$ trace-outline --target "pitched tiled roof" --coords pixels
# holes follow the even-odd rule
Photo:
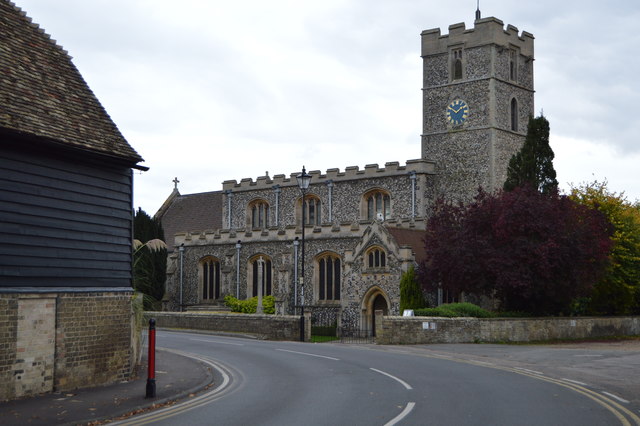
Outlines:
[[[196,231],[201,232],[207,230],[217,230],[222,228],[222,191],[210,192],[175,196],[160,214],[156,216],[160,221],[162,225],[165,237],[169,250],[173,250],[174,235],[179,232],[191,232]]]
[[[35,135],[63,145],[113,156],[136,163],[143,160],[138,153],[129,145],[84,80],[65,51],[16,6],[8,0],[0,0],[0,127],[23,134]]]
[[[426,258],[426,253],[423,238],[424,240],[425,230],[418,230],[402,228],[388,227],[387,229],[394,239],[395,239],[399,246],[410,246],[412,249],[415,256],[415,261],[419,264],[423,263]]]

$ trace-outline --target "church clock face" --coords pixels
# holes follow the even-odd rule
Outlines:
[[[469,113],[469,108],[465,101],[458,99],[454,100],[447,106],[446,113],[447,120],[453,125],[457,126],[462,125],[467,118]]]

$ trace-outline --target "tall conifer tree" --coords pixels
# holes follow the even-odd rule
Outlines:
[[[521,150],[511,158],[508,167],[507,174],[507,178],[504,184],[504,189],[509,192],[518,187],[525,186],[532,186],[542,193],[548,193],[556,190],[558,185],[556,178],[556,172],[553,166],[554,153],[549,144],[549,135],[550,129],[548,120],[542,115],[536,118],[530,117],[525,142]]]

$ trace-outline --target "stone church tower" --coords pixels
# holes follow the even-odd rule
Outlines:
[[[500,189],[505,181],[508,162],[523,144],[527,129],[528,117],[534,114],[533,63],[534,48],[532,35],[523,31],[520,36],[516,27],[508,25],[505,30],[503,22],[493,17],[481,19],[477,11],[473,29],[465,29],[465,23],[449,25],[449,35],[441,35],[440,29],[424,30],[421,35],[423,66],[423,118],[422,157],[436,162],[437,175],[427,190],[427,199],[434,199],[443,195],[448,199],[469,200],[476,194],[479,186],[487,190]]]

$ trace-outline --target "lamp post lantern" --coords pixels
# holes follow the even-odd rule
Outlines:
[[[301,301],[300,333],[300,341],[305,341],[304,306],[304,284],[305,262],[305,234],[306,216],[305,195],[310,183],[311,175],[307,174],[304,165],[301,173],[296,177],[298,185],[302,194],[302,204],[301,225],[302,229],[301,248],[301,269],[300,273]]]

